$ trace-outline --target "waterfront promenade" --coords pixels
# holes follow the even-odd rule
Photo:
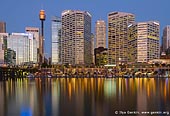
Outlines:
[[[76,67],[76,68],[71,67],[67,68],[18,68],[0,67],[0,77],[2,78],[7,77],[16,78],[21,78],[30,77],[29,74],[32,74],[31,78],[32,77],[44,77],[63,78],[69,78],[73,77],[78,78],[86,78],[90,77],[99,78],[108,78],[125,77],[125,78],[132,77],[170,77],[170,68],[168,67],[149,67],[145,68],[139,67],[138,68],[134,67],[128,68],[130,67],[122,68],[114,67],[110,68],[106,67],[88,68],[81,67],[81,68]]]

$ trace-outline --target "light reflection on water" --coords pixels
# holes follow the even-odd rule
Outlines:
[[[132,78],[128,79],[124,78],[109,79],[101,78],[69,78],[53,79],[47,78],[45,79],[38,78],[34,79],[16,79],[14,80],[10,79],[7,81],[0,81],[0,116],[72,116],[111,116],[115,115],[115,111],[140,111],[138,112],[147,111],[170,111],[170,79],[166,78]]]

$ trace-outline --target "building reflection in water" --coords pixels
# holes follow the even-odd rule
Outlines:
[[[132,78],[128,79],[124,78],[108,79],[102,78],[62,78],[58,79],[42,78],[38,78],[34,79],[16,79],[14,80],[10,79],[7,81],[0,81],[0,116],[11,116],[15,115],[20,116],[39,116],[37,115],[46,116],[94,116],[113,116],[115,111],[140,111],[138,112],[147,111],[170,111],[170,83],[169,85],[170,79],[166,78],[159,79],[155,78]]]

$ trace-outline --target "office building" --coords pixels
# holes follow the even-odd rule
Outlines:
[[[95,64],[95,57],[94,52],[95,46],[94,41],[95,37],[93,33],[91,33],[91,52],[92,56],[91,54],[92,60],[92,64]]]
[[[128,28],[128,25],[134,22],[135,21],[135,17],[134,15],[130,13],[118,12],[112,12],[108,14],[108,60],[109,64],[114,64],[118,65],[120,63],[127,63],[127,55],[128,45],[127,47],[128,41],[128,36],[127,32]]]
[[[51,54],[52,58],[51,61],[52,59],[52,64],[57,64],[61,63],[61,18],[54,16],[53,16],[51,20],[51,31],[52,37],[51,35],[52,39],[52,47],[51,51],[52,55]]]
[[[150,21],[146,22],[142,22],[130,24],[128,27],[128,51],[129,57],[128,55],[129,62],[135,63],[136,62],[148,62],[150,60],[154,59],[158,59],[160,55],[159,52],[159,42],[160,38],[159,35],[160,27],[159,22],[155,21]]]
[[[0,65],[6,64],[5,59],[5,55],[7,48],[7,39],[8,33],[0,33]]]
[[[37,53],[32,51],[34,50],[31,51],[31,49],[34,49],[29,46],[33,46],[32,47],[34,46],[30,45],[30,40],[31,38],[32,40],[31,35],[34,36],[31,34],[32,35],[25,33],[12,33],[12,34],[8,36],[7,41],[7,48],[12,50],[16,52],[16,65],[24,65],[22,64],[27,63],[33,60],[34,58],[34,53]],[[35,43],[34,45],[36,45]]]
[[[74,65],[84,64],[86,65],[91,64],[92,60],[91,55],[91,16],[88,12],[84,11],[68,10],[66,10],[62,12],[62,36],[61,40],[62,54],[62,63],[66,63]]]
[[[165,54],[166,50],[170,47],[170,25],[166,26],[163,30],[162,44],[162,52],[164,52]]]
[[[32,40],[30,37],[30,43],[31,41],[32,47],[34,47],[36,46],[38,48],[36,48],[38,50],[35,50],[35,48],[34,49],[34,56],[34,60],[31,61],[38,62],[39,62],[40,52],[39,53],[40,39],[40,35],[39,28],[35,27],[26,27],[25,29],[25,33],[32,34],[33,36]],[[36,44],[36,45],[32,45],[34,44]],[[35,54],[36,51],[38,52],[36,53]],[[38,59],[35,59],[36,58]]]
[[[96,48],[101,47],[107,48],[106,47],[106,24],[104,20],[97,20],[95,28],[96,30]]]
[[[108,53],[107,48],[102,47],[98,47],[97,49],[96,47],[94,51],[95,55],[95,65],[98,66],[103,66],[108,64]]]
[[[6,33],[6,23],[4,22],[0,22],[0,33]]]

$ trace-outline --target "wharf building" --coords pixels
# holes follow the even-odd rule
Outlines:
[[[128,25],[134,22],[135,21],[135,17],[134,15],[130,13],[120,12],[112,12],[108,14],[108,63],[111,64],[117,65],[121,63],[127,63],[128,59],[128,52],[127,54],[128,48]]]
[[[160,39],[159,34],[160,30],[160,26],[158,21],[150,21],[146,22],[142,22],[130,24],[128,27],[128,58],[129,62],[134,63],[139,62],[143,63],[153,59],[158,59],[160,57],[159,42]]]
[[[51,59],[52,58],[51,60],[52,64],[61,64],[61,25],[62,27],[61,22],[61,18],[57,17],[58,16],[53,16],[51,19],[51,28],[52,42],[52,46],[51,50],[52,52],[51,57],[52,55]]]
[[[82,65],[87,65],[91,64],[92,60],[91,45],[91,16],[87,11],[71,10],[66,10],[62,12],[62,25],[61,44],[61,52],[62,50],[61,56],[62,62],[63,64]]]

